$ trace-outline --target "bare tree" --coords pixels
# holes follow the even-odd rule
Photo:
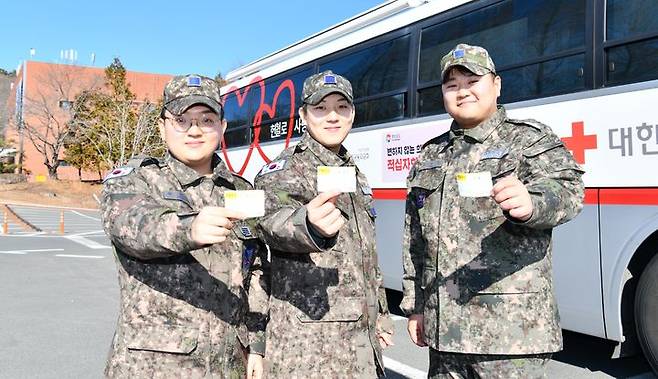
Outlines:
[[[42,157],[50,178],[57,179],[57,170],[61,162],[60,158],[64,149],[65,142],[70,135],[69,121],[73,112],[74,100],[84,90],[96,88],[101,81],[99,77],[81,75],[82,68],[74,66],[51,66],[44,73],[34,78],[38,83],[34,94],[26,94],[24,101],[24,109],[25,115],[23,128],[25,132],[37,151]]]

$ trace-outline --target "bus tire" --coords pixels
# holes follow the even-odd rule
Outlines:
[[[654,372],[658,373],[658,272],[658,255],[655,255],[649,262],[643,271],[637,286],[635,297],[635,322],[638,339],[647,360]]]

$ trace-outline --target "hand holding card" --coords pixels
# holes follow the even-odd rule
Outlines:
[[[354,166],[341,167],[333,166],[317,166],[317,189],[319,193],[328,192],[356,192],[356,172]]]
[[[224,192],[224,208],[238,211],[244,214],[246,218],[261,217],[264,215],[264,190],[250,190],[232,191],[233,190]]]

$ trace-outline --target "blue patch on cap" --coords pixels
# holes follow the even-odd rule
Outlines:
[[[201,85],[201,77],[193,75],[187,77],[187,86],[190,87],[200,87]]]
[[[458,49],[453,52],[453,57],[456,58],[463,58],[465,53],[465,50],[462,49]]]
[[[330,75],[324,75],[324,84],[337,84],[336,77],[333,75],[328,74]]]

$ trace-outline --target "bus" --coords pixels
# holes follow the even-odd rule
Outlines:
[[[641,347],[653,369],[658,372],[658,6],[656,0],[392,0],[228,73],[222,91],[228,125],[222,144],[222,156],[232,170],[252,180],[261,167],[298,139],[306,128],[298,116],[302,83],[308,75],[329,69],[348,78],[353,85],[356,117],[353,129],[345,143],[372,186],[378,215],[376,220],[378,253],[386,287],[401,290],[401,250],[407,175],[425,141],[448,130],[451,120],[443,108],[439,60],[460,42],[487,47],[502,78],[503,88],[499,103],[505,105],[511,118],[533,118],[550,125],[585,170],[585,207],[578,217],[554,230],[553,251],[554,281],[562,328],[618,342],[616,356],[629,355]]]

